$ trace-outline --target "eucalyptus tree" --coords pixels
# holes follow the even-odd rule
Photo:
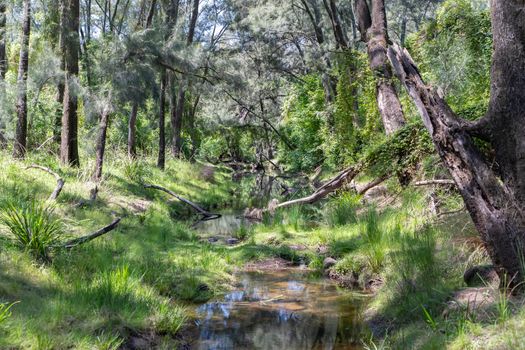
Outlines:
[[[0,94],[2,95],[2,99],[5,95],[5,87],[4,82],[7,70],[6,45],[7,38],[6,31],[6,0],[0,0]],[[0,116],[0,147],[5,147],[7,140],[4,135],[5,125],[1,114]],[[1,104],[4,101],[0,101]]]
[[[419,111],[425,125],[444,164],[455,181],[476,227],[494,263],[500,272],[508,274],[507,282],[518,289],[523,288],[524,273],[523,262],[525,243],[525,213],[524,209],[525,193],[525,136],[522,129],[525,122],[525,33],[524,21],[525,5],[522,1],[492,0],[491,13],[493,36],[490,101],[486,115],[473,123],[459,118],[440,95],[425,84],[414,62],[406,50],[396,47],[389,49],[389,56],[398,75],[407,88]],[[491,146],[494,153],[493,159],[489,159],[483,154],[474,138],[480,138]]]
[[[24,0],[23,5],[23,19],[21,37],[20,54],[17,81],[17,94],[16,109],[18,118],[17,121],[15,141],[14,143],[13,152],[14,157],[19,158],[24,158],[26,153],[27,141],[27,81],[29,65],[29,45],[31,25],[31,0]]]
[[[60,157],[61,163],[79,167],[80,163],[78,148],[78,99],[76,86],[78,82],[79,66],[79,29],[80,7],[79,0],[61,0],[60,16],[61,38],[61,47],[64,63],[64,85],[63,108],[61,127],[61,136]]]

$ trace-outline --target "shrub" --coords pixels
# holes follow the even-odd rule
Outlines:
[[[18,205],[11,203],[6,205],[1,209],[0,216],[0,223],[7,227],[12,242],[17,246],[29,252],[36,258],[43,261],[49,261],[49,250],[58,243],[58,240],[62,232],[62,224],[60,220],[52,217],[52,208],[41,204],[32,202],[28,204]]]

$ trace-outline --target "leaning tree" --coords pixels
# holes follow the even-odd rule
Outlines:
[[[407,51],[397,46],[389,47],[389,56],[396,72],[414,101],[433,140],[436,149],[457,185],[475,225],[480,234],[493,261],[501,273],[507,273],[513,286],[519,286],[525,277],[525,219],[524,211],[525,185],[525,2],[521,0],[492,0],[491,11],[494,43],[491,72],[491,93],[489,107],[485,117],[475,122],[470,122],[460,119],[437,92],[425,84],[414,62]],[[477,146],[475,137],[490,144],[494,152],[493,159],[488,159]]]

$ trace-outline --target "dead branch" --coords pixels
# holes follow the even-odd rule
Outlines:
[[[361,165],[355,165],[345,169],[341,172],[335,177],[316,190],[315,192],[308,196],[301,198],[277,204],[272,208],[275,209],[301,204],[311,204],[316,202],[324,198],[329,194],[340,188],[345,184],[349,182],[358,175],[362,167]]]
[[[88,242],[113,230],[116,228],[121,220],[121,218],[116,218],[112,223],[102,228],[91,234],[74,239],[67,242],[61,247],[63,247],[67,249],[71,249],[72,248]]]
[[[359,195],[363,195],[369,190],[379,185],[392,176],[388,174],[373,180],[359,188],[356,188],[356,190]]]
[[[414,183],[414,186],[424,186],[443,185],[455,185],[455,183],[453,180],[443,179],[433,179],[431,180],[427,180],[419,181]]]
[[[48,200],[52,201],[57,199],[57,198],[61,192],[65,182],[57,173],[46,167],[34,164],[31,165],[25,168],[28,169],[38,169],[46,172],[54,176],[57,182],[57,184],[54,190],[48,199]]]
[[[180,196],[170,190],[160,186],[151,184],[143,184],[144,188],[149,189],[154,189],[162,191],[169,194],[177,199],[182,202],[190,206],[202,216],[201,221],[206,221],[220,218],[221,214],[212,213],[207,211],[191,201]]]

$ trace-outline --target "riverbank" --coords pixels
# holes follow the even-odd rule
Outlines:
[[[22,163],[0,153],[0,199],[2,206],[10,203],[22,208],[36,201],[53,209],[44,220],[60,226],[60,242],[96,231],[118,217],[122,219],[116,230],[72,249],[53,249],[45,262],[3,240],[0,251],[0,303],[7,305],[16,302],[4,315],[0,310],[0,348],[77,349],[125,349],[151,347],[171,349],[181,344],[181,333],[194,306],[220,296],[234,287],[236,271],[268,260],[301,264],[338,280],[347,287],[372,290],[374,296],[364,316],[376,337],[362,340],[369,347],[401,349],[482,348],[485,343],[498,348],[519,348],[525,324],[523,313],[516,312],[522,301],[508,298],[492,288],[493,297],[483,304],[482,312],[469,310],[470,306],[450,307],[453,296],[466,287],[462,275],[467,268],[489,262],[465,213],[446,215],[437,218],[429,209],[427,191],[423,189],[399,189],[394,182],[388,183],[381,195],[367,200],[350,195],[333,198],[322,206],[291,208],[264,219],[258,226],[241,225],[228,235],[235,239],[230,246],[192,228],[192,211],[164,193],[142,188],[145,182],[164,186],[212,211],[241,210],[252,195],[226,170],[204,164],[170,161],[165,172],[152,168],[153,160],[145,159],[130,163],[116,156],[108,159],[104,182],[98,186],[98,198],[91,202],[88,196],[95,185],[89,181],[91,163],[79,169],[61,169],[59,173],[66,185],[55,202],[46,202],[57,181],[47,173],[25,166],[35,163],[59,170],[58,164],[34,156]],[[451,208],[458,203],[452,195],[443,196]]]

